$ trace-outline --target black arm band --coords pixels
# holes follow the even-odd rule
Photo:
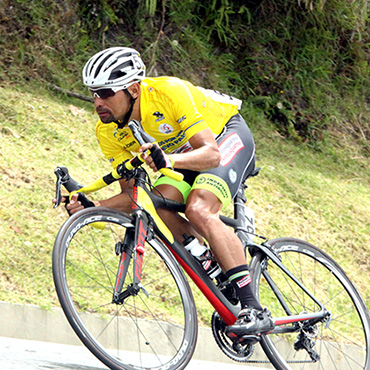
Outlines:
[[[114,178],[111,173],[107,175],[106,174],[103,178],[103,181],[108,185],[109,185],[114,182],[118,180]]]

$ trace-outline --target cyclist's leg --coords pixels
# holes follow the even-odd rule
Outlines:
[[[246,335],[254,335],[272,330],[274,326],[273,322],[268,312],[262,308],[254,294],[248,267],[245,263],[245,258],[244,249],[240,240],[229,227],[228,227],[219,219],[219,213],[222,207],[222,203],[214,194],[207,190],[200,189],[196,189],[191,191],[187,201],[187,206],[186,215],[190,221],[201,235],[205,237],[210,244],[217,260],[222,267],[233,286],[239,298],[242,308],[237,323],[227,328],[226,333],[232,340],[237,339]]]
[[[235,180],[237,184],[233,186],[233,194],[231,194],[227,183],[221,178],[212,173],[219,174],[225,177],[231,170],[226,166],[220,169],[211,170],[212,174],[202,173],[201,175],[194,171],[180,170],[184,175],[184,181],[179,183],[166,177],[160,177],[155,184],[156,190],[166,197],[180,202],[185,201],[187,205],[186,215],[190,223],[179,215],[166,210],[157,210],[160,216],[168,226],[177,240],[182,241],[184,233],[195,236],[200,240],[204,237],[210,245],[218,262],[231,280],[235,279],[235,286],[243,306],[251,306],[258,309],[262,309],[252,292],[249,286],[250,279],[247,265],[245,263],[245,256],[243,247],[238,237],[220,220],[219,215],[222,207],[230,203],[244,177],[254,166],[254,146],[247,152],[237,149],[238,161],[239,165],[235,167],[237,174]],[[225,143],[230,134],[229,130],[225,130],[224,134],[217,139]],[[242,144],[246,148],[251,136],[248,130],[247,138]],[[241,125],[246,125],[243,120],[236,119],[236,128]],[[236,143],[234,135],[231,139],[232,144]],[[195,184],[192,190],[191,185],[196,178]],[[237,130],[233,129],[231,135],[235,134]],[[249,165],[244,164],[246,158]],[[227,151],[226,155],[231,154]]]
[[[209,242],[216,258],[225,272],[234,267],[245,263],[245,255],[240,241],[233,231],[220,220],[219,216],[222,206],[222,204],[215,194],[207,190],[201,189],[196,189],[191,191],[187,201],[186,215],[189,220],[196,228],[199,233]]]
[[[261,310],[262,308],[254,296],[251,287],[249,274],[245,259],[244,249],[241,242],[234,232],[220,220],[219,215],[222,208],[222,204],[218,197],[209,190],[201,189],[193,189],[190,194],[187,201],[186,216],[195,228],[209,243],[217,260],[232,282],[241,301],[242,307],[253,307]]]
[[[188,236],[192,235],[198,238],[202,244],[202,237],[197,233],[192,225],[183,217],[178,213],[165,209],[157,209],[158,214],[173,234],[176,240],[182,243],[184,239],[183,235],[185,234]],[[155,186],[154,193],[181,203],[187,198],[191,188],[189,184],[185,181],[179,182],[163,176],[156,181]]]
[[[186,216],[194,226],[209,242],[212,247],[217,260],[224,269],[229,279],[233,285],[240,300],[242,309],[249,308],[247,312],[241,311],[243,318],[240,323],[242,331],[246,329],[244,321],[250,320],[254,323],[248,325],[253,333],[255,328],[258,332],[271,330],[273,323],[266,311],[261,312],[262,308],[253,292],[248,267],[246,263],[243,245],[231,229],[224,225],[219,218],[219,214],[222,208],[229,204],[247,175],[254,169],[254,145],[253,138],[247,125],[240,115],[236,115],[229,120],[223,132],[217,139],[218,144],[221,155],[221,162],[219,167],[210,170],[204,171],[196,178],[187,201]],[[239,328],[234,328],[234,333],[240,333]]]
[[[220,212],[231,202],[245,178],[254,168],[254,144],[252,135],[246,123],[239,114],[232,117],[226,125],[222,133],[216,138],[221,155],[221,164],[216,168],[203,171],[195,178],[189,195],[186,201],[186,216],[196,228],[209,242],[214,250],[217,259],[225,271],[229,270],[245,263],[245,257],[243,247],[239,239],[230,228],[223,224],[219,217]]]

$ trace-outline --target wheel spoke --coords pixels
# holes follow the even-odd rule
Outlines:
[[[370,323],[369,314],[366,307],[356,289],[351,283],[346,275],[332,259],[317,248],[305,242],[294,239],[278,239],[269,243],[278,250],[283,263],[308,290],[322,303],[332,316],[330,325],[326,329],[326,322],[316,323],[308,335],[303,332],[303,344],[307,349],[294,350],[293,346],[298,337],[298,333],[273,334],[264,337],[261,343],[266,353],[277,368],[288,368],[294,370],[340,369],[353,370],[367,369],[370,365],[369,343]],[[273,263],[269,262],[267,270],[269,275],[276,285],[280,293],[291,308],[294,315],[303,312],[319,312],[320,308],[302,289]],[[262,305],[271,310],[273,316],[278,317],[284,312],[270,288],[262,277],[262,271],[258,267],[258,262],[254,261],[258,276],[253,280],[258,284],[259,296]],[[311,349],[319,354],[320,358],[317,362],[312,361],[308,353]]]
[[[187,281],[181,269],[167,249],[158,239],[154,238],[146,247],[142,269],[141,282],[150,297],[145,296],[144,288],[134,292],[120,305],[112,302],[113,292],[119,260],[115,253],[115,244],[124,239],[126,231],[133,226],[128,216],[116,211],[100,208],[83,210],[80,217],[68,221],[63,234],[58,235],[53,252],[53,273],[58,296],[65,313],[73,328],[87,347],[102,361],[109,367],[131,370],[142,368],[149,369],[167,368],[173,370],[186,365],[194,351],[197,334],[197,321],[194,301]],[[134,258],[130,262],[124,284],[124,290],[133,283]],[[97,218],[106,226],[102,229],[96,229],[87,224]]]

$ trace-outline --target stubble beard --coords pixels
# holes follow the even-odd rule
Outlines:
[[[111,114],[110,115],[104,118],[100,117],[100,120],[104,123],[110,123],[114,121],[115,121],[115,117]]]
[[[99,116],[100,120],[104,123],[108,123],[112,122],[116,120],[114,116],[110,110],[104,109],[99,109],[99,108],[95,110]],[[103,114],[104,113],[103,117],[101,114]]]

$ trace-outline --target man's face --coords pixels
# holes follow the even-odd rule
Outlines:
[[[100,118],[103,123],[109,123],[113,121],[121,120],[130,109],[130,101],[129,97],[125,94],[123,90],[119,90],[112,96],[106,98],[102,98],[97,95],[93,93],[94,100],[94,104],[96,111]]]

